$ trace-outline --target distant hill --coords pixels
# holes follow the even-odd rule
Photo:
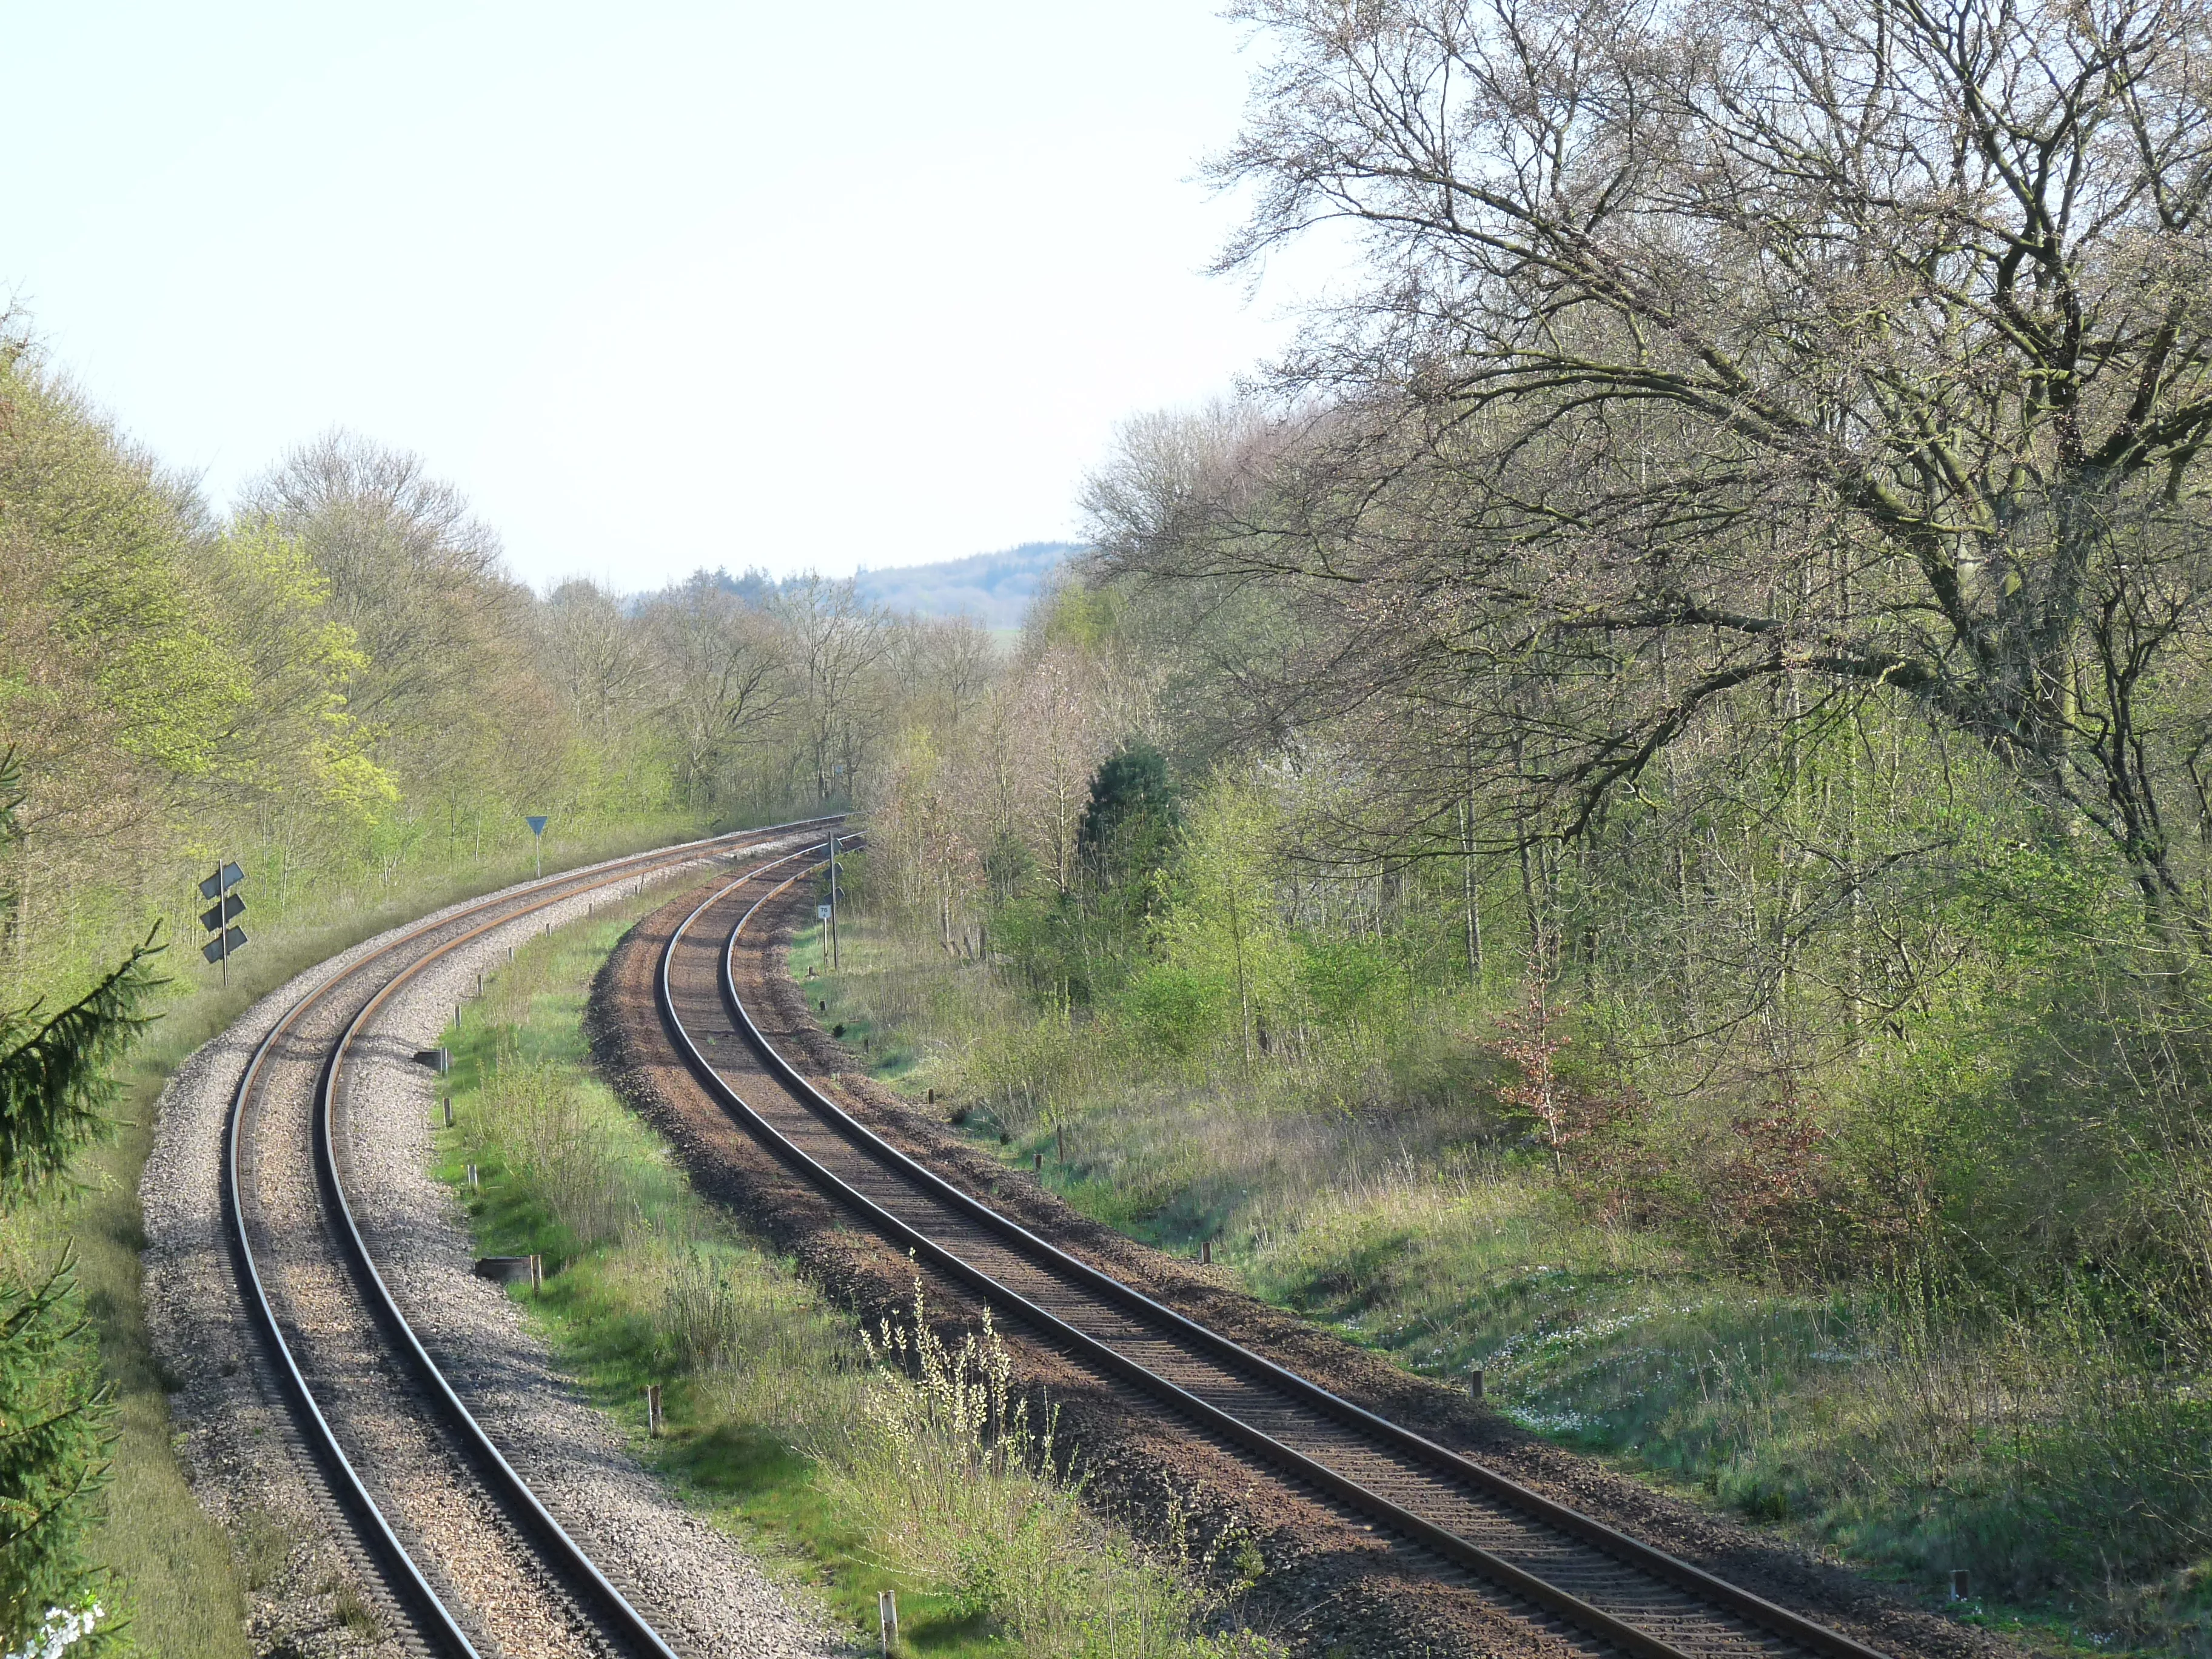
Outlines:
[[[857,572],[855,580],[862,595],[884,607],[929,616],[972,615],[990,629],[1012,629],[1019,625],[1030,599],[1042,587],[1052,570],[1085,549],[1079,543],[1044,542],[1024,544],[1010,550],[934,563]]]
[[[854,581],[862,598],[888,609],[931,617],[971,615],[992,630],[1012,630],[1019,627],[1030,602],[1060,564],[1087,550],[1082,543],[1041,542],[947,562],[856,572]],[[761,607],[797,578],[777,579],[754,567],[736,576],[722,567],[708,573],[702,568],[690,580],[703,580],[740,598],[748,606]],[[634,593],[624,602],[634,610],[644,605],[652,595]]]

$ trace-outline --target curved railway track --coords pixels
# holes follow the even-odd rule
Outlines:
[[[1350,1402],[1198,1324],[1045,1241],[890,1146],[815,1088],[766,1040],[739,994],[732,965],[740,949],[769,950],[763,929],[746,927],[805,872],[761,894],[742,878],[703,900],[670,937],[659,963],[659,999],[680,1052],[708,1094],[778,1158],[880,1234],[919,1255],[1085,1366],[1119,1381],[1271,1473],[1370,1517],[1413,1548],[1480,1581],[1498,1599],[1560,1621],[1639,1659],[1881,1659],[1876,1650],[1565,1506]]]
[[[307,1443],[407,1622],[408,1647],[457,1659],[497,1655],[676,1659],[675,1650],[589,1558],[494,1444],[416,1337],[374,1262],[349,1200],[345,1154],[349,1085],[381,1010],[428,969],[485,936],[573,901],[697,861],[775,853],[752,874],[808,855],[828,818],[686,844],[523,884],[409,929],[307,992],[281,1017],[251,1055],[233,1092],[224,1146],[224,1210],[243,1296]]]

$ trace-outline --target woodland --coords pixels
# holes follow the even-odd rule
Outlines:
[[[2212,1622],[2212,546],[2203,446],[2212,432],[2212,10],[2182,0],[1550,5],[1544,0],[1249,0],[1258,66],[1245,130],[1211,172],[1250,212],[1220,264],[1233,280],[1320,236],[1352,273],[1235,400],[1131,419],[1085,489],[1088,543],[1012,637],[871,606],[849,582],[698,575],[653,595],[516,583],[490,531],[415,459],[337,433],[289,454],[223,512],[129,444],[18,331],[0,360],[0,750],[11,754],[0,927],[0,1171],[18,1217],[65,1212],[69,1159],[112,1107],[100,1079],[134,1029],[201,982],[194,879],[225,856],[248,871],[249,930],[527,869],[529,812],[564,854],[848,805],[865,815],[844,958],[823,990],[873,1064],[1107,1219],[1178,1249],[1206,1240],[1245,1285],[1441,1377],[1482,1366],[1502,1410],[1921,1588],[1970,1568],[1980,1619],[2023,1620],[2059,1643],[2202,1651]],[[54,1226],[11,1226],[0,1416],[48,1426],[0,1441],[0,1626],[15,1632],[94,1593],[106,1395]]]
[[[1024,714],[902,744],[865,780],[879,955],[855,954],[839,1006],[882,1055],[1019,1154],[1043,1151],[1077,1203],[1181,1249],[1207,1239],[1249,1285],[1443,1377],[1481,1366],[1509,1413],[1925,1588],[1964,1568],[1999,1613],[2089,1644],[2202,1644],[2212,1565],[2212,1172],[2205,993],[2212,938],[2212,665],[2203,447],[2212,425],[2208,14],[2170,4],[1391,4],[1243,6],[1265,58],[1243,134],[1212,168],[1251,209],[1221,268],[1237,276],[1318,235],[1353,264],[1291,353],[1231,404],[1133,419],[1090,482],[1081,581],[1036,611],[1008,671]]]

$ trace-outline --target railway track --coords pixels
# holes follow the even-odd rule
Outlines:
[[[349,1087],[374,1039],[377,1017],[411,981],[462,948],[583,898],[700,861],[770,854],[755,872],[806,856],[824,819],[671,848],[524,884],[409,929],[307,993],[279,1018],[246,1061],[232,1096],[224,1144],[223,1204],[241,1291],[304,1443],[323,1468],[331,1494],[398,1608],[403,1646],[452,1659],[499,1654],[564,1659],[678,1659],[676,1651],[546,1508],[481,1427],[411,1328],[374,1261],[348,1197]]]
[[[1325,1390],[1062,1251],[882,1140],[806,1080],[768,1041],[740,994],[734,967],[741,951],[769,951],[765,927],[746,928],[805,872],[763,893],[750,877],[730,883],[695,908],[663,948],[658,975],[661,1008],[689,1066],[720,1105],[786,1164],[896,1245],[911,1249],[1083,1364],[1139,1390],[1163,1409],[1282,1478],[1370,1518],[1410,1547],[1479,1580],[1495,1597],[1644,1659],[1882,1659],[1875,1650],[1561,1504]]]

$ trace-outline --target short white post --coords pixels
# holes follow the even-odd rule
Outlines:
[[[878,1592],[878,1611],[882,1655],[888,1659],[898,1634],[898,1620],[895,1590],[886,1589]]]
[[[655,1382],[646,1387],[648,1438],[661,1438],[664,1425],[662,1385]]]

